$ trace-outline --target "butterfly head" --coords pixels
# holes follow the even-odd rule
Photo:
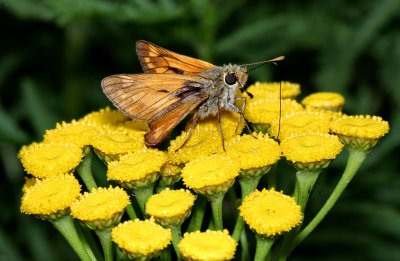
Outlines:
[[[242,66],[229,64],[224,66],[223,80],[226,86],[237,89],[237,88],[241,88],[242,89],[246,83],[248,79],[248,73],[247,68]]]

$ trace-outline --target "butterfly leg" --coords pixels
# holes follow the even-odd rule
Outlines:
[[[243,104],[241,110],[243,112],[245,108],[246,104],[246,97],[237,97],[235,98],[236,102],[238,100],[243,100]],[[235,130],[235,132],[236,134],[241,121],[241,117],[240,117],[237,124]]]
[[[221,120],[220,104],[220,100],[218,98],[218,103],[217,107],[218,111],[217,116],[218,114],[217,118],[218,116],[218,122],[220,131],[222,140],[222,146],[224,151],[226,152],[224,142],[224,137],[222,129]]]
[[[247,128],[249,132],[253,137],[257,139],[258,138],[254,135],[243,114],[243,111],[238,108],[233,104],[226,102],[225,104],[224,102],[224,107],[225,107],[229,110],[240,114],[241,118],[243,118],[244,121]],[[236,97],[236,100],[245,100],[245,97]],[[243,108],[245,106],[245,102],[244,104]]]
[[[186,145],[189,140],[190,137],[192,133],[192,131],[194,128],[198,120],[198,113],[196,112],[193,117],[191,126],[188,134],[187,137],[184,142],[179,148],[175,150],[175,152],[179,150]]]

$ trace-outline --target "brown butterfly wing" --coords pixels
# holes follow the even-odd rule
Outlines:
[[[146,73],[172,73],[188,75],[197,75],[202,72],[216,66],[212,64],[198,59],[193,58],[173,52],[146,41],[141,40],[136,42],[136,51],[143,70]]]
[[[204,79],[196,76],[173,74],[121,74],[108,77],[102,80],[102,87],[104,92],[117,108],[134,119],[142,121],[146,121],[150,124],[151,131],[146,135],[145,140],[149,146],[155,146],[162,142],[176,125],[192,111],[209,97],[204,86],[211,83]]]

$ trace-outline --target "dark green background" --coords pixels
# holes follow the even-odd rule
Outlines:
[[[135,53],[135,41],[142,38],[172,50],[220,65],[227,63],[248,63],[284,55],[288,58],[277,67],[269,65],[252,72],[249,82],[268,80],[286,80],[301,83],[303,96],[315,91],[335,91],[345,96],[346,102],[344,109],[345,113],[379,115],[390,122],[391,131],[373,151],[334,209],[317,229],[295,252],[292,260],[400,260],[400,181],[399,177],[400,109],[400,0],[364,1],[331,0],[327,1],[185,1],[161,0],[155,1],[133,0],[106,1],[84,0],[2,0],[0,4],[0,147],[1,173],[0,180],[0,260],[70,260],[76,258],[67,244],[50,224],[19,213],[21,190],[25,175],[16,155],[21,145],[40,140],[45,129],[53,128],[56,122],[69,121],[110,104],[101,91],[100,82],[103,77],[117,73],[139,73],[141,69]],[[347,153],[343,153],[319,180],[307,216],[313,215],[330,192],[344,167]],[[292,170],[284,174],[286,180],[294,178]]]

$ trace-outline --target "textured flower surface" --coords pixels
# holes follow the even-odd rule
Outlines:
[[[287,82],[286,80],[282,82],[257,82],[251,85],[247,89],[247,91],[253,94],[255,100],[260,99],[279,99],[281,96],[281,99],[287,99],[285,98],[293,99],[300,94],[300,85],[296,83]]]
[[[77,179],[75,179],[73,175],[61,175],[59,176],[42,180],[37,180],[35,184],[28,189],[22,197],[21,212],[23,213],[41,216],[46,215],[57,215],[57,213],[62,212],[69,209],[72,203],[76,201],[80,194],[81,187]]]
[[[30,145],[22,147],[18,155],[27,173],[39,178],[48,178],[68,173],[77,167],[83,158],[83,154],[82,149],[74,145],[51,143],[33,143]]]
[[[215,231],[207,230],[206,232],[202,232],[198,231],[190,233],[185,233],[183,238],[179,244],[179,248],[182,256],[187,260],[206,261],[216,261],[229,260],[233,259],[236,249],[237,242],[230,236],[228,230],[219,231]]]
[[[82,122],[87,123],[98,126],[117,126],[122,123],[123,123],[128,120],[129,120],[129,117],[125,115],[121,112],[117,110],[112,110],[108,107],[105,108],[91,113],[90,113],[86,115],[78,121]]]
[[[376,116],[365,115],[347,116],[346,115],[337,119],[332,122],[331,131],[334,133],[349,136],[371,139],[378,139],[385,135],[389,130],[389,124],[380,117]]]
[[[259,191],[257,190],[244,198],[243,204],[239,207],[240,214],[251,229],[255,231],[260,235],[270,237],[289,231],[300,223],[302,219],[301,208],[296,202],[294,198],[283,194],[282,192],[278,192],[273,189],[269,190],[265,190]]]
[[[344,97],[338,93],[328,92],[318,92],[309,95],[304,98],[301,103],[307,108],[314,108],[327,110],[332,111],[340,111],[344,105],[345,101]]]
[[[113,228],[111,233],[112,239],[127,255],[133,258],[141,258],[146,257],[150,258],[157,254],[169,245],[172,238],[172,234],[170,229],[166,229],[152,221],[148,220],[143,221],[136,219],[137,220],[124,222]]]

